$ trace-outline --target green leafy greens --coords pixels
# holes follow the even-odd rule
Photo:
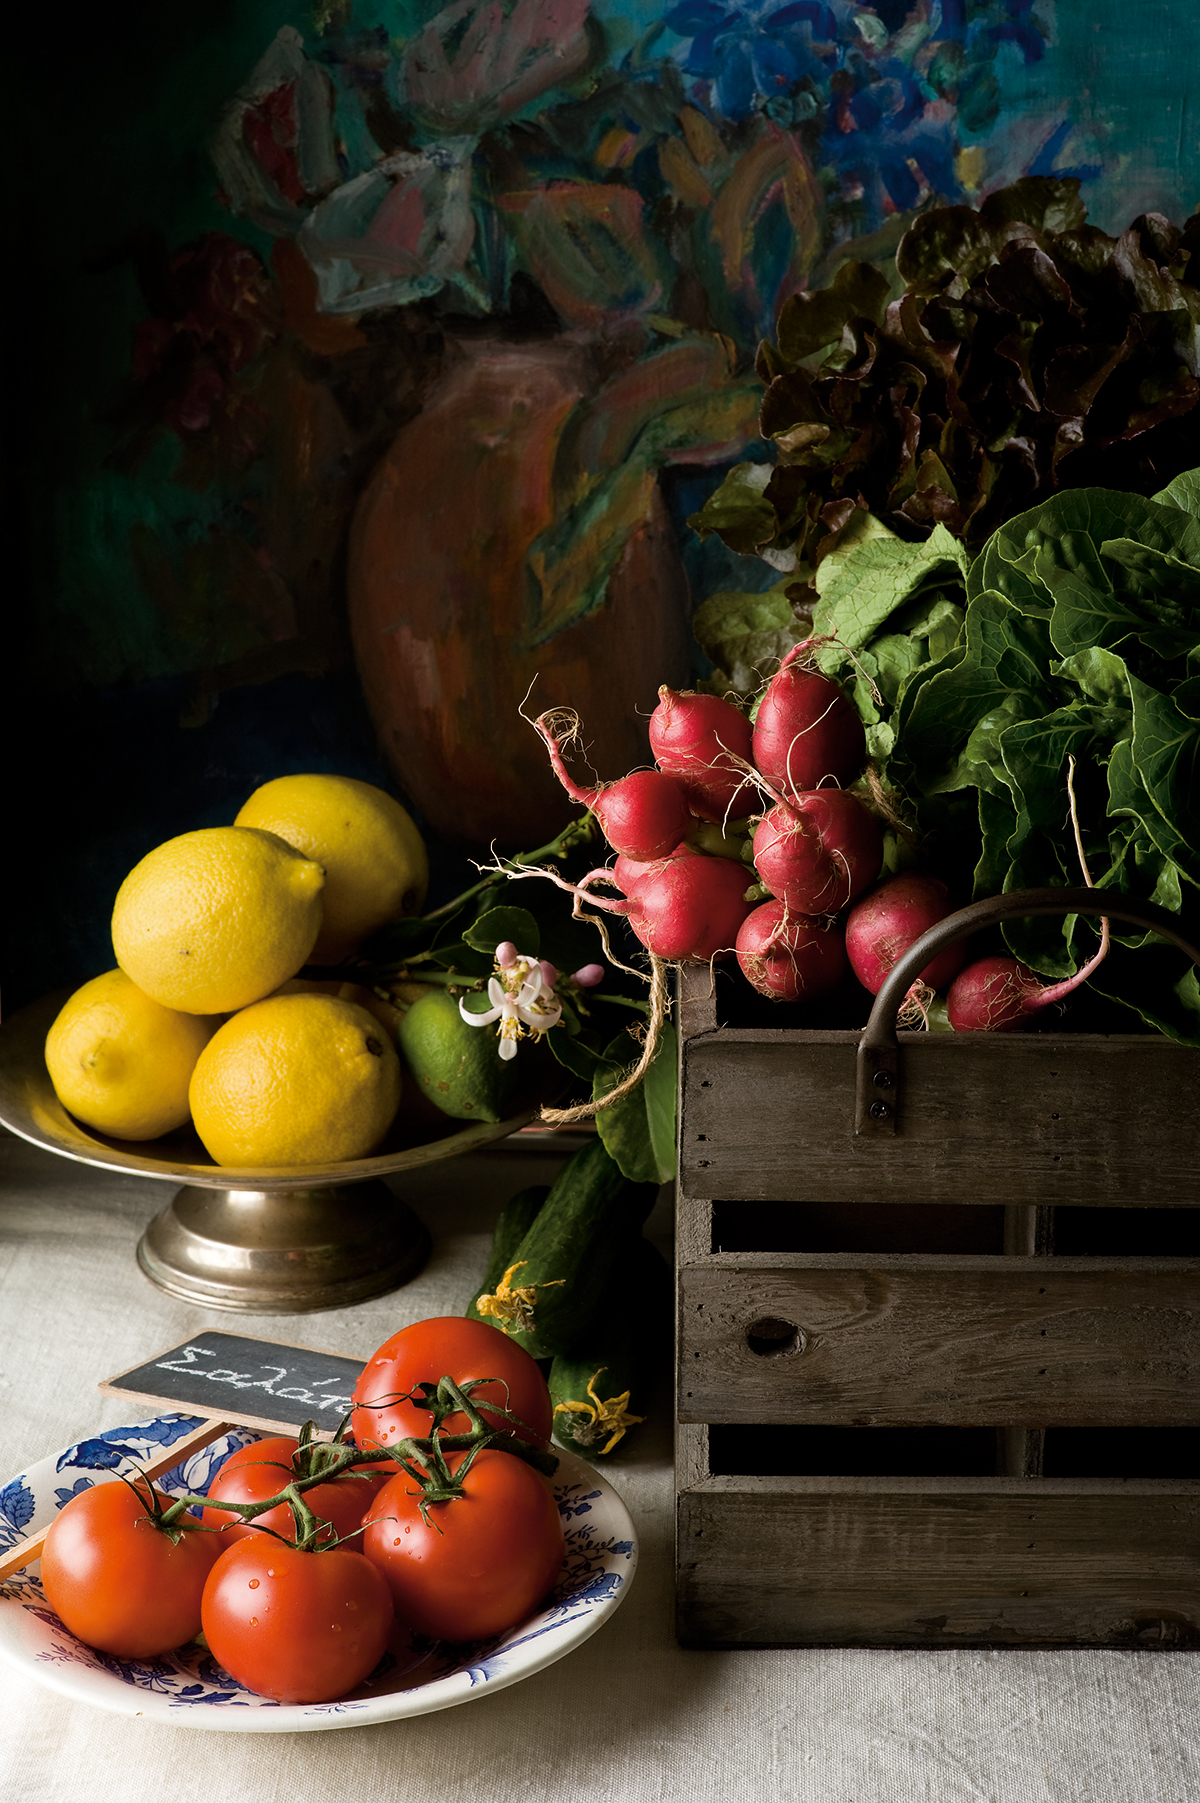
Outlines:
[[[1065,491],[1002,525],[967,569],[960,545],[939,526],[924,543],[908,543],[878,527],[837,548],[819,565],[814,630],[827,638],[818,661],[847,684],[867,725],[871,752],[882,782],[907,799],[931,863],[960,888],[979,897],[1020,888],[1078,884],[1081,878],[1069,810],[1067,776],[1072,757],[1082,841],[1092,878],[1100,888],[1158,903],[1179,915],[1193,939],[1200,923],[1200,471],[1191,471],[1152,498],[1099,488]],[[1092,986],[1176,1040],[1200,1045],[1200,994],[1195,971],[1179,953],[1133,928],[1121,928]],[[1051,979],[1072,975],[1094,944],[1094,923],[1045,917],[1006,926],[1009,949]]]

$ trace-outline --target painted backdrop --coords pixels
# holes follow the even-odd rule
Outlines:
[[[763,589],[775,572],[690,533],[684,522],[756,437],[755,346],[789,292],[827,281],[848,254],[885,266],[913,213],[938,201],[973,201],[1026,173],[1076,177],[1093,223],[1115,232],[1149,209],[1180,222],[1200,205],[1200,16],[1191,0],[876,0],[676,0],[450,0],[213,1],[184,9],[127,0],[107,14],[67,4],[9,27],[9,89],[20,129],[10,267],[9,612],[5,689],[7,839],[4,1007],[107,967],[110,898],[131,863],[171,833],[229,820],[254,786],[284,770],[340,770],[407,794],[428,828],[443,883],[486,841],[527,845],[561,804],[517,711],[531,681],[536,705],[575,700],[602,775],[628,767],[659,681],[695,668],[687,612],[714,589]]]

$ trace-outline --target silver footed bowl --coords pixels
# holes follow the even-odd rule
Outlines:
[[[400,1111],[385,1143],[371,1156],[322,1166],[245,1168],[215,1165],[190,1126],[150,1142],[123,1141],[98,1134],[66,1112],[54,1091],[43,1057],[46,1035],[69,990],[33,1002],[0,1026],[0,1125],[47,1151],[74,1161],[182,1185],[149,1225],[137,1246],[138,1263],[152,1282],[173,1295],[212,1307],[248,1313],[297,1313],[343,1306],[388,1292],[415,1277],[429,1256],[429,1230],[383,1180],[390,1175],[462,1154],[509,1135],[536,1118],[541,1098],[529,1097],[525,1107],[501,1122],[464,1123],[445,1117],[444,1129]]]

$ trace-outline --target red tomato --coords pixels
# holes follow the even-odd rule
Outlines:
[[[461,1384],[469,1380],[496,1379],[477,1394],[512,1410],[526,1425],[520,1436],[540,1446],[548,1444],[553,1414],[547,1384],[535,1360],[499,1330],[484,1322],[453,1316],[422,1320],[395,1333],[369,1360],[354,1389],[353,1435],[360,1446],[381,1447],[405,1437],[428,1438],[434,1417],[414,1404],[387,1400],[409,1392],[422,1382],[436,1385],[445,1374]],[[445,1431],[462,1433],[469,1426],[464,1415],[448,1417]],[[501,1427],[505,1423],[484,1407],[483,1417]]]
[[[304,1552],[261,1535],[237,1541],[219,1555],[203,1591],[202,1627],[213,1656],[242,1686],[282,1703],[323,1702],[345,1695],[370,1674],[385,1651],[393,1625],[393,1610],[388,1588],[377,1569],[361,1553],[344,1547]]]
[[[281,1492],[294,1476],[292,1460],[299,1441],[288,1437],[267,1438],[233,1452],[221,1465],[207,1493],[214,1499],[243,1503],[257,1503]],[[341,1473],[332,1483],[320,1484],[302,1494],[315,1515],[331,1524],[319,1537],[322,1542],[355,1534],[372,1499],[388,1478],[388,1472],[369,1466]],[[205,1508],[201,1518],[205,1525],[222,1529],[218,1552],[236,1540],[255,1535],[259,1523],[295,1541],[295,1526],[291,1508],[285,1503],[255,1518],[255,1525],[241,1522],[237,1517],[215,1508]]]
[[[200,1630],[202,1590],[222,1543],[194,1523],[184,1526],[177,1542],[156,1526],[144,1501],[123,1481],[113,1480],[77,1493],[64,1507],[48,1531],[40,1569],[47,1599],[66,1627],[87,1645],[126,1659],[146,1659],[193,1640]]]
[[[430,1505],[428,1525],[421,1517],[417,1488],[405,1472],[392,1479],[372,1503],[362,1549],[386,1578],[397,1612],[422,1633],[441,1640],[460,1641],[490,1637],[520,1622],[536,1608],[556,1579],[563,1561],[564,1539],[560,1516],[548,1485],[529,1465],[500,1449],[484,1449],[469,1468],[461,1497]],[[456,1471],[465,1454],[449,1455],[449,1469]]]

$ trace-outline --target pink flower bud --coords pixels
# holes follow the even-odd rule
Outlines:
[[[558,979],[559,974],[557,968],[547,960],[540,960],[540,967],[544,983],[548,988],[553,989]]]
[[[509,969],[516,963],[519,955],[515,943],[506,940],[497,946],[495,954],[497,964],[503,969]]]
[[[573,980],[582,987],[587,988],[596,986],[604,979],[605,970],[602,965],[594,963],[583,967],[574,973]]]

